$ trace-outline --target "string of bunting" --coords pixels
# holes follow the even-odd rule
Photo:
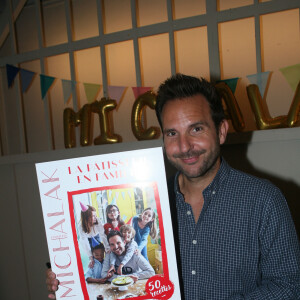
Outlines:
[[[22,93],[25,93],[28,89],[37,74],[37,73],[7,64],[6,67],[8,87],[11,87],[17,74],[20,73]],[[300,63],[278,69],[282,74],[294,92],[295,92],[300,78]],[[263,98],[266,87],[271,71],[264,72],[248,75],[246,76],[250,83],[257,85]],[[47,94],[47,93],[50,88],[58,78],[53,77],[42,74],[39,74],[40,80],[41,96],[43,100]],[[81,83],[83,84],[88,103],[93,102],[101,89],[101,85],[92,83]],[[58,79],[61,81],[63,90],[64,103],[67,103],[75,89],[76,86],[79,82],[63,79]],[[108,85],[108,94],[110,98],[116,100],[118,104],[127,86],[112,86]],[[240,77],[235,78],[231,78],[218,81],[221,82],[225,82],[230,88],[234,95]],[[135,98],[144,93],[152,89],[152,87],[132,87]]]

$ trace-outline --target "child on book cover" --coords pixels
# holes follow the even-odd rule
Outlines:
[[[119,208],[115,205],[111,205],[113,204],[107,206],[106,211],[107,222],[108,223],[104,224],[104,231],[107,236],[110,230],[115,230],[120,231],[120,227],[125,224],[123,220],[121,219],[120,214]]]
[[[102,284],[100,283],[105,283],[108,278],[112,276],[112,275],[108,276],[104,278],[101,278],[102,266],[105,254],[105,249],[103,244],[101,243],[97,243],[97,241],[93,239],[93,245],[92,252],[94,260],[94,265],[90,264],[87,271],[85,275],[85,278],[88,283],[97,283]]]
[[[135,216],[132,219],[132,226],[135,230],[136,234],[135,235],[135,240],[142,255],[149,261],[148,259],[147,252],[147,246],[148,236],[150,235],[152,239],[155,239],[157,234],[156,220],[156,216],[154,210],[149,207],[145,209],[141,215]]]
[[[117,273],[122,276],[122,269],[125,264],[131,259],[131,257],[135,254],[139,255],[140,253],[138,250],[138,246],[137,244],[134,240],[135,232],[134,228],[130,225],[126,224],[126,225],[121,226],[120,231],[123,237],[125,243],[126,253],[121,263],[118,268]],[[115,272],[115,268],[116,256],[115,254],[111,252],[110,267],[109,271],[108,269],[108,274],[110,274],[112,270],[113,271]]]
[[[108,244],[106,235],[105,235],[103,226],[100,219],[96,216],[96,210],[93,206],[82,204],[84,203],[80,202],[81,212],[81,221],[78,228],[80,240],[79,241],[84,251],[88,256],[91,262],[93,261],[92,248],[92,240],[95,239],[98,243],[102,243],[104,246],[106,251],[109,251],[110,248]]]

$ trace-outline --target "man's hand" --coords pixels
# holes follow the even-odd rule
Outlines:
[[[104,278],[108,279],[112,277],[114,273],[115,272],[110,271],[112,272],[108,272],[106,277]]]
[[[50,293],[49,295],[48,293],[48,298],[51,299],[56,299],[55,292],[56,291],[58,290],[59,281],[56,279],[56,275],[51,269],[47,269],[46,274],[46,280],[47,288]]]
[[[117,271],[118,275],[122,275],[122,269],[124,265],[122,264],[120,264]]]
[[[110,273],[114,273],[115,272],[115,268],[114,265],[111,265],[111,266],[108,271],[107,274],[108,276]],[[111,274],[110,278],[112,276]]]
[[[135,283],[138,279],[138,277],[134,275],[128,275],[128,277],[131,277],[134,281]]]

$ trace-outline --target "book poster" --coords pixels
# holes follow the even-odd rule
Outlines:
[[[36,164],[36,168],[50,258],[52,268],[60,282],[56,295],[57,299],[109,300],[130,298],[135,299],[180,299],[178,275],[164,166],[162,148],[147,149],[69,159]]]

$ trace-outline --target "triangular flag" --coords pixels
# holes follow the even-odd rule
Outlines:
[[[247,77],[252,84],[256,84],[257,85],[262,96],[263,97],[264,97],[265,91],[266,86],[268,81],[270,72],[268,70],[267,72],[257,73],[258,74],[247,75]]]
[[[100,89],[100,84],[84,83],[83,83],[86,95],[87,101],[89,103],[90,103],[94,102]]]
[[[126,224],[130,224],[132,219],[132,216],[127,222]]]
[[[14,80],[14,79],[19,71],[20,69],[17,67],[7,64],[6,65],[7,79],[8,83],[8,87],[11,87]]]
[[[121,98],[126,87],[122,86],[108,86],[108,96],[112,99],[116,100],[116,101],[118,105]]]
[[[42,98],[43,100],[46,95],[50,87],[56,78],[55,77],[51,77],[46,75],[40,74],[40,80],[41,92]]]
[[[125,221],[127,217],[126,215],[123,215],[122,220]]]
[[[123,198],[124,200],[125,198],[125,192],[122,191],[121,193]]]
[[[111,202],[110,204],[112,205],[116,205],[116,198],[114,197]]]
[[[132,87],[132,89],[136,100],[140,95],[141,95],[152,89],[152,87]]]
[[[283,68],[279,69],[284,76],[294,92],[295,92],[300,79],[300,64],[295,64],[297,65],[290,66]]]
[[[62,79],[62,85],[63,91],[64,103],[66,104],[70,98],[75,89],[76,83],[75,81],[68,80]]]
[[[216,82],[224,82],[228,85],[234,95],[236,88],[239,78],[238,77],[236,78],[227,79],[218,81]]]
[[[21,80],[22,90],[23,93],[26,92],[34,77],[36,73],[34,72],[22,69],[20,69]]]

